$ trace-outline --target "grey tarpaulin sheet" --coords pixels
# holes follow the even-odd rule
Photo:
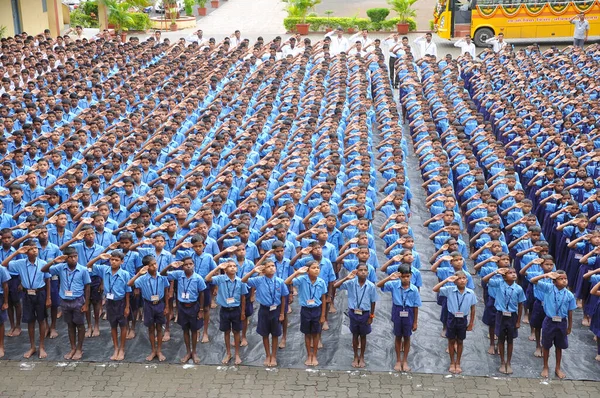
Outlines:
[[[411,225],[416,236],[416,249],[421,253],[423,284],[421,291],[423,306],[419,312],[419,328],[413,335],[409,363],[414,372],[446,374],[449,365],[445,339],[440,336],[441,326],[439,319],[440,308],[435,301],[435,296],[431,289],[438,280],[429,270],[428,258],[433,254],[433,246],[427,237],[427,230],[421,226],[429,214],[424,204],[424,191],[419,187],[422,182],[414,155],[410,154],[408,171],[413,193]],[[329,315],[330,330],[323,333],[324,348],[318,352],[319,369],[338,370],[352,370],[351,364],[353,356],[347,316],[343,313],[346,306],[345,293],[339,293],[336,299],[337,314]],[[569,347],[563,355],[563,368],[570,379],[600,380],[600,363],[594,360],[596,348],[592,333],[581,325],[582,310],[577,310],[575,314],[573,332],[569,338]],[[391,298],[390,294],[380,294],[372,333],[368,338],[367,365],[366,370],[377,371],[391,371],[395,363],[394,340],[390,318]],[[500,358],[488,354],[487,327],[479,321],[484,307],[480,304],[477,309],[477,320],[474,332],[468,333],[462,363],[463,374],[477,376],[505,376],[498,372]],[[513,366],[515,376],[538,378],[542,365],[542,359],[532,356],[536,344],[528,340],[529,325],[522,325],[519,338],[515,342]],[[299,309],[294,301],[290,322],[287,347],[277,353],[280,367],[304,368],[305,353],[304,340],[299,330]],[[198,350],[203,364],[219,365],[225,351],[222,334],[218,330],[218,310],[212,310],[210,331],[211,343],[198,345]],[[102,320],[101,336],[85,340],[83,361],[108,362],[113,350],[108,323]],[[242,349],[241,354],[245,365],[262,366],[264,355],[261,337],[255,333],[256,312],[250,323],[248,336],[249,346]],[[150,348],[145,328],[138,323],[136,338],[127,344],[126,361],[135,362],[144,362]],[[64,362],[62,356],[68,351],[69,345],[64,321],[59,320],[59,338],[47,341],[48,361]],[[177,363],[185,351],[181,331],[178,325],[171,324],[171,341],[164,343],[163,350],[168,362]],[[6,359],[23,360],[22,355],[28,348],[26,326],[19,338],[6,338]],[[384,263],[383,242],[377,238],[380,265]],[[376,232],[384,220],[382,214],[377,214],[375,222]],[[479,278],[475,276],[476,291],[481,298]],[[553,353],[549,361],[552,375],[554,357]]]

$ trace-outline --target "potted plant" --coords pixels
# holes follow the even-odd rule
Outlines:
[[[388,0],[388,4],[390,5],[391,9],[395,11],[398,16],[400,21],[397,25],[397,30],[399,34],[408,34],[409,28],[408,19],[416,17],[416,10],[411,6],[418,0]]]
[[[194,0],[184,0],[184,9],[187,17],[192,16],[193,16],[193,6],[195,2]]]
[[[327,10],[323,13],[327,16],[327,21],[325,25],[326,26],[325,31],[327,33],[328,33],[334,30],[330,22],[330,17],[335,13],[331,10]]]
[[[102,0],[106,6],[108,23],[113,25],[116,36],[120,38],[121,42],[125,42],[128,29],[135,23],[131,14],[132,14],[129,10],[132,5],[127,2],[119,2],[116,0]]]
[[[352,34],[356,33],[357,23],[358,17],[356,14],[355,16],[349,19],[348,22],[347,32],[350,34]]]
[[[219,0],[211,0],[211,7],[214,8],[218,8],[219,6]]]
[[[282,0],[287,4],[286,8],[289,17],[299,18],[300,22],[296,24],[296,30],[299,34],[303,35],[307,35],[309,30],[309,24],[306,23],[306,18],[309,11],[317,5],[321,3],[321,0]]]
[[[206,16],[207,14],[206,4],[207,0],[196,0],[196,2],[198,6],[198,15],[201,16]]]

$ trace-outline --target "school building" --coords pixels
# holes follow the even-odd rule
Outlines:
[[[33,35],[40,33],[49,28],[53,37],[59,35],[64,26],[64,17],[68,17],[68,7],[62,4],[61,0],[0,0],[0,26],[7,27],[3,35],[10,36],[24,32]]]

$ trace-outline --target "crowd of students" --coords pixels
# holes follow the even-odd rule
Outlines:
[[[365,353],[379,292],[391,292],[397,371],[409,371],[410,336],[418,328],[422,264],[409,223],[412,193],[406,176],[409,134],[420,163],[432,218],[426,222],[437,252],[430,260],[441,283],[426,287],[438,292],[452,373],[461,373],[462,342],[475,323],[475,286],[465,262],[471,256],[483,284],[486,309],[483,320],[490,328],[490,353],[494,355],[497,335],[503,373],[511,373],[512,342],[521,321],[530,323],[547,376],[548,350],[557,347],[557,376],[563,377],[559,357],[571,328],[575,300],[566,285],[586,304],[586,321],[598,333],[594,243],[600,244],[600,236],[586,230],[600,206],[587,173],[595,177],[594,118],[597,89],[586,90],[583,102],[573,99],[594,76],[595,48],[541,54],[534,49],[498,54],[485,51],[477,63],[469,55],[439,61],[427,54],[415,63],[407,39],[392,35],[384,42],[394,55],[388,64],[377,39],[371,42],[366,31],[344,48],[340,35],[315,42],[297,39],[250,42],[237,34],[222,41],[204,40],[200,31],[192,40],[136,40],[120,44],[103,35],[95,39],[22,35],[1,40],[0,137],[1,174],[0,255],[0,357],[4,355],[4,323],[8,320],[10,338],[21,334],[21,322],[27,324],[30,348],[23,356],[45,358],[47,339],[59,338],[57,318],[66,320],[71,349],[64,359],[81,360],[85,338],[98,336],[103,313],[110,324],[114,350],[111,360],[124,360],[127,340],[135,338],[139,320],[148,328],[151,351],[146,360],[166,360],[161,347],[170,339],[173,320],[180,326],[187,354],[180,361],[200,363],[196,342],[210,342],[209,321],[217,312],[226,350],[222,363],[242,363],[241,347],[247,346],[248,321],[254,314],[265,352],[264,366],[277,366],[277,351],[286,347],[288,317],[298,315],[307,353],[305,365],[315,366],[338,290],[346,291],[355,368],[365,367]],[[379,212],[386,217],[379,231],[374,230],[373,219]],[[400,84],[401,113],[391,90]],[[581,216],[577,200],[591,213],[590,220]],[[471,242],[462,241],[461,231],[470,233]]]

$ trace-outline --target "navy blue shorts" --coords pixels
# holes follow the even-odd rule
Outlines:
[[[90,302],[93,303],[97,303],[102,301],[102,294],[100,290],[102,284],[102,280],[100,276],[91,276],[90,295]]]
[[[360,315],[355,313],[353,309],[349,309],[348,313],[350,320],[350,327],[349,325],[350,330],[353,335],[365,336],[371,333],[372,329],[370,324],[367,323],[369,319],[370,315],[370,311],[365,311]]]
[[[203,304],[204,308],[210,307],[212,300],[212,285],[207,284],[207,288],[204,290],[200,293],[204,295],[204,302]]]
[[[233,307],[224,307],[222,306],[219,313],[220,321],[219,330],[224,332],[229,330],[238,331],[242,331],[241,310],[241,306]]]
[[[322,306],[316,307],[301,307],[300,319],[300,327],[301,333],[310,335],[315,334],[321,334],[321,325],[320,320],[321,316],[321,312]]]
[[[458,340],[462,341],[462,340],[466,339],[466,330],[468,325],[468,321],[467,317],[461,318],[455,318],[453,314],[448,313],[448,317],[446,325],[447,329],[446,330],[446,338],[453,340]]]
[[[394,336],[399,337],[410,337],[412,334],[412,328],[414,320],[414,309],[411,307],[405,307],[405,309],[401,306],[393,304],[392,309],[392,314],[391,318],[394,326]],[[404,311],[408,313],[408,316],[404,317],[399,316],[401,311],[404,312]]]
[[[505,339],[508,343],[512,343],[513,339],[518,337],[518,330],[516,327],[517,317],[517,313],[511,313],[511,316],[504,316],[501,311],[496,311],[495,328],[495,335],[500,339]]]
[[[0,310],[0,327],[3,327],[3,325],[6,321],[8,319],[7,312],[6,310]],[[0,293],[0,307],[4,302],[4,293]]]
[[[552,318],[546,317],[543,322],[542,327],[542,331],[541,344],[544,349],[550,349],[553,345],[557,348],[562,349],[567,349],[568,345],[567,326],[568,326],[567,319],[563,318],[561,322],[554,322]]]
[[[254,312],[254,304],[250,299],[251,295],[249,292],[246,296],[245,305],[245,312],[246,318],[249,318]]]
[[[60,297],[59,293],[60,289],[60,282],[57,278],[56,280],[51,280],[51,296],[52,308],[56,308],[60,306]]]
[[[178,310],[177,324],[181,326],[184,331],[190,330],[193,331],[197,331],[203,327],[203,317],[200,319],[198,319],[198,314],[200,309],[200,305],[198,301],[191,303],[183,303],[179,301],[177,306]]]
[[[535,299],[534,301],[532,310],[530,314],[530,326],[537,329],[541,329],[544,320],[546,316],[543,307],[541,300]]]
[[[270,335],[277,337],[281,336],[282,332],[282,324],[279,320],[279,316],[281,315],[281,305],[277,306],[277,308],[271,311],[269,306],[260,305],[259,312],[258,310],[257,332],[260,336],[267,337]]]
[[[106,306],[107,318],[110,324],[111,328],[115,328],[118,326],[122,327],[127,324],[127,320],[124,315],[125,306],[126,300],[122,299],[120,300],[106,300]]]
[[[47,295],[45,286],[37,291],[36,295],[29,295],[25,293],[23,296],[22,323],[29,323],[37,321],[39,322],[45,320],[47,315],[46,312],[46,301]]]
[[[20,304],[23,295],[19,288],[21,284],[21,280],[20,275],[11,275],[11,279],[8,282],[8,299],[9,305],[14,306]]]
[[[488,296],[485,307],[484,312],[482,317],[482,321],[485,325],[490,326],[495,326],[496,315],[495,300],[492,296]]]
[[[60,305],[62,309],[63,317],[67,324],[84,325],[85,319],[85,314],[80,310],[85,303],[85,298],[83,295],[72,300],[68,300],[62,299]]]
[[[164,325],[166,323],[166,319],[164,313],[165,308],[165,304],[164,300],[159,300],[158,304],[154,304],[150,301],[144,300],[143,310],[144,314],[144,326],[149,327],[156,324],[160,325]]]

